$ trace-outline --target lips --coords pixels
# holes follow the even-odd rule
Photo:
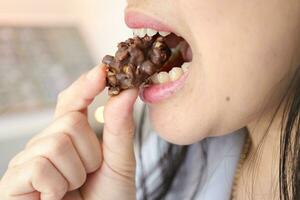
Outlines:
[[[181,54],[181,60],[177,60],[174,62],[170,62],[168,66],[164,68],[162,72],[155,74],[151,77],[153,84],[149,85],[140,89],[140,95],[141,99],[147,103],[158,103],[161,101],[173,96],[173,94],[180,90],[184,84],[188,76],[188,72],[190,64],[192,60],[192,51],[189,45],[184,38],[179,36],[181,32],[175,28],[177,27],[171,27],[158,20],[154,18],[139,12],[133,11],[126,11],[125,16],[125,21],[128,27],[133,30],[133,34],[139,37],[143,37],[146,35],[152,36],[156,34],[159,34],[166,37],[166,42],[168,46],[172,49],[173,54],[177,53]]]
[[[153,104],[158,103],[171,97],[171,96],[182,88],[185,82],[188,77],[188,72],[186,72],[177,80],[173,82],[169,82],[162,84],[153,85],[146,87],[141,88],[140,91],[140,98],[145,102],[149,104]]]
[[[160,31],[177,33],[178,32],[174,29],[163,23],[158,20],[151,17],[143,14],[139,12],[130,11],[126,11],[125,14],[125,22],[127,25],[129,27],[133,29],[146,28],[150,28],[154,30],[158,30]]]

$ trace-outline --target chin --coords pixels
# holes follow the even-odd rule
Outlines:
[[[177,118],[172,115],[168,115],[167,117],[158,117],[164,115],[156,115],[155,112],[150,110],[150,120],[151,126],[154,130],[161,138],[170,143],[178,145],[188,145],[196,143],[202,140],[210,135],[211,130],[205,127],[201,127],[193,128],[194,126],[190,123],[186,123],[182,121],[180,117]]]
[[[156,105],[149,106],[150,122],[153,129],[161,138],[170,143],[180,145],[188,145],[192,144],[197,143],[202,140],[209,137],[214,137],[223,136],[233,132],[243,127],[240,125],[245,123],[238,121],[232,121],[230,122],[222,121],[227,118],[220,119],[214,115],[211,116],[207,115],[202,115],[192,116],[189,118],[186,116],[188,112],[183,112],[177,105],[177,109],[173,109],[175,104],[173,102],[169,102],[164,104]],[[182,110],[186,110],[183,107]]]

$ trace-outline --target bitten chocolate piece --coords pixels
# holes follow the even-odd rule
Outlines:
[[[131,88],[138,87],[143,84],[145,84],[149,81],[149,77],[158,72],[162,69],[169,59],[171,54],[171,51],[165,42],[165,38],[157,35],[153,36],[154,37],[146,36],[143,38],[135,37],[127,40],[118,44],[118,49],[114,56],[107,55],[103,58],[102,63],[106,65],[107,69],[107,85],[109,88],[109,95],[113,96],[118,94],[122,91]]]

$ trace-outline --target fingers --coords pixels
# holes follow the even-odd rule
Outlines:
[[[97,95],[105,88],[106,84],[106,74],[104,65],[101,65],[94,68],[87,73],[83,75],[68,88],[59,94],[55,115],[55,119],[69,112],[76,111],[82,111],[86,109],[88,105],[92,102],[96,95]]]
[[[134,129],[133,116],[133,106],[138,94],[137,90],[133,89],[124,91],[117,96],[110,99],[105,107],[104,114],[105,122],[104,126],[102,146],[103,156],[104,159],[101,168],[100,173],[91,174],[84,186],[80,189],[83,194],[89,194],[84,197],[92,199],[94,196],[99,198],[104,197],[107,199],[135,199],[136,194],[135,177],[135,166],[136,168],[133,146]],[[106,188],[109,185],[113,185],[113,190],[118,192],[113,192],[109,189],[99,190],[99,188]],[[124,194],[121,197],[120,194]]]
[[[135,166],[135,161],[133,147],[134,128],[133,113],[133,107],[135,102],[138,95],[138,91],[134,89],[130,90],[124,91],[119,95],[111,98],[107,104],[105,108],[104,115],[105,120],[103,138],[103,155],[105,159],[106,164],[114,170],[122,175],[127,176],[134,176]]]
[[[45,137],[35,144],[34,144],[28,149],[19,154],[16,158],[11,161],[10,167],[20,166],[25,163],[37,157],[41,157],[45,158],[50,161],[53,165],[62,175],[66,179],[68,183],[68,190],[70,191],[78,188],[83,185],[86,179],[86,172],[84,167],[75,149],[69,136],[61,133],[62,134],[57,134],[53,137]],[[45,162],[41,164],[46,165]]]
[[[67,192],[68,187],[68,183],[64,177],[48,159],[40,156],[39,156],[27,161],[21,165],[8,169],[2,180],[3,186],[1,190],[3,193],[4,199],[11,200],[61,200]]]
[[[30,140],[28,144],[27,143],[27,148],[40,141],[44,137],[57,137],[52,135],[55,133],[62,133],[67,134],[70,138],[84,166],[87,173],[93,172],[99,168],[101,164],[102,160],[101,146],[98,139],[96,135],[90,126],[85,115],[79,112],[71,112],[58,119],[39,135]]]

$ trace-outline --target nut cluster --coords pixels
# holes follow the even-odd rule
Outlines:
[[[114,56],[107,55],[103,58],[102,63],[106,64],[107,70],[107,85],[109,88],[109,95],[113,96],[118,94],[122,91],[131,88],[138,87],[143,84],[146,84],[150,76],[160,71],[170,58],[171,51],[165,42],[165,38],[157,35],[153,36],[154,37],[146,36],[143,38],[135,37],[127,40],[118,44],[118,49]]]

